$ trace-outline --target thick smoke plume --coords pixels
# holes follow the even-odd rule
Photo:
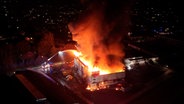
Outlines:
[[[88,2],[88,3],[86,11],[79,17],[78,21],[73,22],[69,24],[69,28],[73,35],[73,40],[77,41],[79,45],[79,49],[83,54],[84,55],[86,60],[90,60],[91,64],[92,64],[101,68],[105,68],[106,69],[111,71],[109,72],[115,72],[117,68],[118,69],[122,69],[124,68],[124,64],[122,62],[123,57],[124,59],[125,54],[123,50],[123,46],[122,41],[123,37],[127,34],[128,30],[129,20],[128,9],[127,3],[123,2],[116,2],[111,0],[105,1],[97,1]]]

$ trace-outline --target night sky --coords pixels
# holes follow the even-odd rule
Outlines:
[[[47,0],[1,0],[0,3],[0,19],[1,25],[0,23],[1,32],[0,30],[1,35],[9,35],[16,34],[16,32],[23,31],[29,32],[32,31],[46,29],[53,32],[60,33],[58,32],[65,33],[66,35],[67,31],[66,26],[69,22],[74,21],[78,18],[79,14],[81,14],[86,10],[90,8],[89,4],[95,3],[102,6],[106,5],[105,16],[105,17],[107,21],[111,21],[118,17],[123,17],[122,14],[122,10],[128,12],[127,16],[128,15],[133,15],[132,18],[137,18],[136,20],[142,19],[139,21],[130,20],[133,22],[131,23],[125,23],[128,24],[134,25],[139,24],[146,24],[147,28],[151,23],[152,25],[152,21],[147,19],[151,19],[153,15],[160,14],[160,17],[157,18],[161,21],[165,21],[163,20],[169,21],[169,23],[163,23],[165,24],[178,25],[182,25],[183,22],[181,13],[182,7],[180,2],[175,0],[170,1],[164,0],[160,1],[160,0],[153,1],[149,0],[132,0],[128,1],[128,0],[123,1],[103,0]],[[160,25],[161,24],[155,23],[156,26]],[[138,14],[134,15],[135,11]],[[140,31],[142,30],[138,28]],[[135,28],[132,29],[136,30]],[[180,30],[177,31],[181,31],[181,28]],[[88,13],[84,14],[85,15]]]
[[[67,30],[66,29],[65,25],[70,21],[76,18],[76,15],[82,12],[83,7],[82,6],[78,0],[45,0],[19,0],[1,0],[0,7],[0,18],[1,26],[0,24],[1,30],[1,35],[9,35],[16,34],[16,32],[22,31],[29,32],[38,30],[47,29],[51,31],[61,32],[65,32]],[[53,29],[56,28],[55,30]]]

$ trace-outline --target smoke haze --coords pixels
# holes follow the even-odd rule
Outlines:
[[[85,55],[85,59],[90,60],[93,65],[95,66],[102,67],[106,69],[111,69],[111,72],[116,69],[120,68],[124,68],[122,61],[125,55],[123,48],[122,40],[125,35],[127,35],[129,22],[129,17],[128,12],[130,5],[128,7],[128,3],[119,1],[118,2],[114,2],[111,0],[103,0],[97,1],[93,0],[95,1],[90,1],[86,3],[87,7],[86,11],[80,16],[78,20],[69,24],[69,28],[73,35],[73,40],[77,41],[79,45],[78,47],[81,52]]]

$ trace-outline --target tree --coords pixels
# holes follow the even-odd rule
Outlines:
[[[54,37],[52,33],[47,31],[43,31],[42,33],[43,35],[42,39],[39,41],[37,47],[38,45],[37,49],[39,57],[40,56],[50,57],[52,55],[56,53],[56,50],[54,41]]]

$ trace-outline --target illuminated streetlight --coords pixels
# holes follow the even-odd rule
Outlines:
[[[47,58],[47,62],[51,60],[52,58],[58,54],[61,54],[63,52],[59,51],[53,55],[48,59]]]
[[[58,54],[61,54],[63,52],[59,51],[53,55],[45,61],[42,65],[45,65],[43,66],[47,65],[50,60]]]

